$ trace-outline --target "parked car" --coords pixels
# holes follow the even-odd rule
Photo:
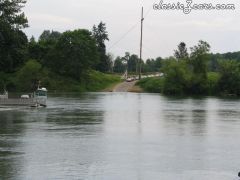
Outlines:
[[[130,77],[126,79],[126,82],[130,82],[135,81],[133,80],[135,79]]]
[[[29,99],[31,97],[28,95],[21,95],[21,99]]]

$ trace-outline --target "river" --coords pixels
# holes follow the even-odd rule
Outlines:
[[[231,180],[236,179],[240,168],[240,100],[215,98],[216,97],[190,98],[177,98],[165,97],[158,94],[108,93],[86,93],[81,95],[72,94],[58,95],[51,95],[48,101],[48,107],[36,109],[23,107],[9,108],[0,108],[0,179],[27,180],[50,180],[54,179],[61,180],[77,179],[98,180],[206,180]]]

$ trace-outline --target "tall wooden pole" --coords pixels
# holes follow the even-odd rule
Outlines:
[[[142,63],[142,47],[143,33],[143,20],[144,22],[143,13],[143,7],[142,7],[141,22],[141,31],[140,46],[140,53],[139,68],[139,81],[141,79],[141,75]]]

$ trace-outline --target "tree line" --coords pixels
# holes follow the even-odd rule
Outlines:
[[[177,50],[174,51],[174,56],[167,58],[162,61],[162,66],[160,71],[164,73],[164,76],[160,78],[148,79],[140,81],[139,85],[146,89],[147,91],[156,92],[161,92],[165,94],[174,95],[223,95],[240,96],[240,52],[233,53],[219,54],[214,54],[210,53],[210,46],[207,42],[200,40],[197,45],[190,48],[190,52],[188,52],[188,48],[184,42],[182,42],[178,45]]]
[[[41,80],[40,74],[44,75],[44,72],[52,72],[59,76],[68,77],[80,82],[86,79],[89,75],[89,71],[94,70],[102,72],[110,72],[112,67],[112,62],[110,58],[106,53],[105,41],[109,40],[108,34],[105,23],[101,22],[97,25],[94,25],[91,31],[84,29],[78,29],[61,33],[56,31],[45,30],[37,40],[33,37],[29,40],[23,30],[25,28],[29,26],[27,18],[22,10],[26,2],[25,0],[7,0],[3,1],[0,1],[0,89],[6,88],[12,90],[16,89],[20,81],[24,84],[24,79],[30,81],[32,87],[36,86],[39,80]],[[22,72],[25,70],[29,72]],[[34,71],[38,70],[37,73]],[[45,73],[46,75],[50,73]]]
[[[125,56],[121,57],[121,56],[116,57],[113,64],[113,72],[116,73],[123,73],[127,70],[131,73],[138,73],[139,65],[139,63],[141,63],[141,72],[146,73],[156,72],[160,72],[160,70],[162,66],[162,61],[165,60],[160,57],[155,58],[157,59],[147,59],[146,62],[142,60],[140,62],[140,58],[135,54],[130,54],[128,51],[127,53],[126,51]]]

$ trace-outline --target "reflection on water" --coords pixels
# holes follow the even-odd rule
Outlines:
[[[240,100],[236,100],[213,98],[169,98],[156,94],[107,93],[87,93],[82,95],[72,94],[51,95],[47,108],[32,109],[28,108],[0,108],[0,179],[101,179],[113,180],[124,179],[138,179],[142,180],[155,179],[198,179],[214,179],[225,180],[237,178],[237,173],[240,169],[240,155],[239,151],[240,125]]]
[[[1,110],[0,113],[0,177],[3,179],[7,179],[13,176],[19,171],[21,171],[21,159],[22,153],[20,149],[20,143],[18,140],[19,136],[20,138],[24,132],[24,126],[23,119],[24,113],[22,112],[11,112],[6,111],[6,112]]]

